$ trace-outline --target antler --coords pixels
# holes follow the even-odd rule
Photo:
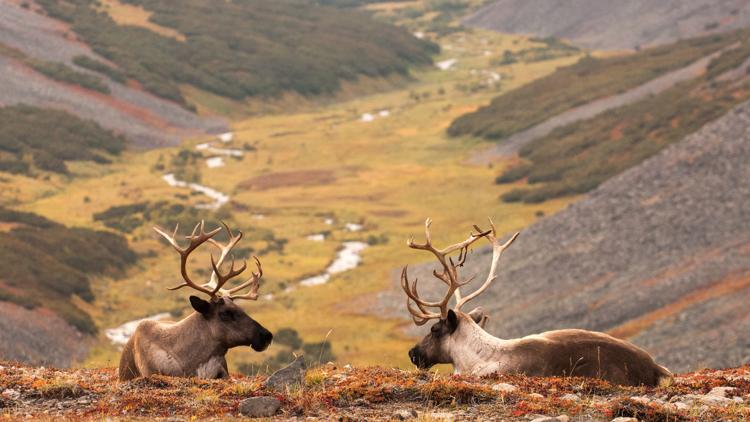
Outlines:
[[[503,244],[500,244],[497,238],[496,228],[491,218],[488,218],[491,228],[490,232],[486,235],[487,240],[491,243],[493,250],[491,265],[487,279],[485,281],[477,290],[462,298],[459,290],[455,290],[456,302],[457,302],[454,309],[458,311],[465,304],[478,296],[488,288],[497,277],[497,273],[498,263],[501,256],[505,249],[509,247],[521,233],[516,232],[510,239]],[[476,226],[474,226],[476,230],[480,229]]]
[[[230,289],[222,288],[228,281],[242,273],[247,267],[246,261],[236,270],[234,256],[228,273],[222,273],[220,268],[231,251],[243,236],[239,230],[235,236],[226,223],[222,223],[227,232],[228,240],[224,245],[212,238],[222,229],[218,228],[208,233],[204,233],[204,221],[200,222],[193,231],[192,235],[186,237],[192,241],[187,248],[180,248],[175,239],[179,225],[171,236],[159,227],[153,227],[157,232],[167,239],[180,254],[181,258],[181,270],[185,283],[169,289],[176,290],[188,286],[206,294],[213,298],[219,296],[234,299],[241,299],[256,300],[258,296],[259,282],[263,272],[259,259],[255,255],[253,257],[259,272],[253,272],[252,277],[238,286]],[[220,249],[220,255],[217,262],[211,254],[212,275],[209,281],[199,286],[189,278],[186,268],[187,256],[200,245],[207,241]],[[245,294],[234,294],[249,287],[251,289]],[[198,229],[200,233],[196,236]]]
[[[183,284],[168,289],[175,290],[188,286],[194,289],[207,294],[213,297],[215,293],[205,287],[196,284],[190,278],[186,268],[188,256],[199,246],[209,240],[219,232],[222,228],[217,228],[207,233],[204,230],[205,223],[202,219],[195,227],[191,235],[186,237],[190,242],[188,246],[184,248],[180,247],[176,239],[177,233],[179,228],[179,224],[176,225],[174,232],[170,235],[160,227],[155,226],[154,230],[166,239],[180,255],[181,259],[181,273],[184,280]]]
[[[433,269],[433,275],[447,285],[448,289],[442,300],[434,302],[425,301],[420,298],[417,289],[417,279],[412,283],[408,282],[407,267],[404,267],[401,277],[401,286],[407,296],[407,308],[412,315],[415,324],[422,325],[431,319],[439,318],[443,319],[447,317],[448,309],[448,303],[450,299],[458,289],[472,281],[473,277],[461,282],[458,276],[457,267],[462,266],[466,259],[468,252],[468,247],[477,240],[491,233],[483,232],[475,226],[478,233],[471,233],[469,237],[462,242],[454,244],[442,249],[437,249],[432,246],[430,227],[432,220],[428,218],[425,222],[425,244],[416,244],[411,237],[406,243],[410,248],[428,251],[435,255],[443,268],[442,272]],[[460,250],[457,264],[447,255],[458,250]],[[426,311],[429,307],[439,308],[439,313]],[[415,303],[418,309],[412,307],[411,300]]]

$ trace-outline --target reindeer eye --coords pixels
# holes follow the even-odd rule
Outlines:
[[[234,314],[230,311],[222,311],[220,312],[219,313],[219,318],[223,321],[227,322],[232,321],[235,319]]]
[[[431,332],[434,333],[438,333],[440,332],[440,328],[439,325],[436,324],[431,327]]]

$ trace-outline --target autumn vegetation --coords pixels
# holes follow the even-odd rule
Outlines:
[[[97,329],[91,317],[73,303],[73,295],[89,303],[94,300],[90,282],[92,277],[117,274],[136,261],[136,254],[129,249],[127,242],[123,237],[107,232],[81,228],[69,228],[35,214],[0,208],[0,224],[7,229],[0,232],[0,252],[4,258],[0,261],[0,271],[3,275],[0,281],[0,300],[7,301],[32,309],[42,306],[52,310],[83,333],[94,334]]]
[[[181,84],[190,85],[220,96],[237,100],[257,96],[277,96],[285,92],[294,92],[309,96],[336,92],[342,80],[354,80],[360,77],[382,77],[394,74],[407,75],[411,67],[430,64],[438,48],[432,43],[417,39],[404,29],[378,22],[357,11],[288,0],[207,3],[199,0],[179,1],[131,0],[122,2],[143,8],[150,14],[150,22],[183,34],[185,41],[133,25],[119,25],[106,13],[98,9],[98,2],[90,0],[55,1],[41,0],[40,4],[49,15],[69,23],[76,34],[97,53],[114,63],[126,77],[137,80],[143,88],[157,95],[180,103],[190,108],[180,88]],[[112,76],[113,72],[99,64],[87,62],[84,67]]]

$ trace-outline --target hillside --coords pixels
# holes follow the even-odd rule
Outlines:
[[[609,178],[641,162],[671,143],[681,139],[750,97],[750,78],[745,70],[750,56],[750,43],[747,30],[719,36],[713,36],[683,41],[673,45],[646,50],[637,54],[604,59],[586,58],[547,77],[495,98],[490,105],[454,120],[448,132],[455,135],[467,133],[488,138],[500,138],[494,150],[512,154],[517,152],[521,160],[509,168],[504,168],[496,180],[502,184],[512,183],[517,188],[503,195],[502,199],[509,202],[520,201],[536,203],[555,197],[585,193]]]
[[[545,330],[574,327],[605,331],[639,344],[654,354],[657,360],[676,372],[705,367],[727,367],[749,362],[748,344],[743,335],[750,325],[745,309],[750,293],[750,229],[747,223],[750,213],[747,206],[750,153],[750,103],[745,103],[641,164],[607,181],[584,198],[555,215],[543,219],[526,229],[502,258],[500,275],[492,288],[475,301],[491,315],[487,331],[502,337],[514,337]],[[467,275],[479,270],[487,271],[488,251],[483,248],[471,256],[464,271]],[[426,264],[421,270],[426,278],[431,266]],[[495,215],[497,221],[506,217]]]
[[[291,0],[272,2],[259,1],[238,3],[216,2],[212,5],[201,1],[172,3],[155,1],[45,1],[31,2],[11,0],[0,3],[0,81],[4,88],[0,94],[0,105],[22,104],[62,109],[123,135],[133,144],[148,147],[174,145],[184,138],[228,131],[226,116],[249,114],[248,98],[255,97],[261,101],[278,100],[291,93],[310,98],[336,94],[344,83],[355,84],[362,80],[389,81],[394,78],[408,79],[411,69],[429,64],[438,47],[427,41],[419,40],[403,29],[376,21],[360,11],[350,8],[338,8]]]
[[[631,49],[673,42],[680,39],[693,37],[703,34],[727,31],[750,25],[750,5],[741,0],[665,0],[661,1],[641,0],[618,1],[611,0],[497,0],[467,16],[463,21],[465,25],[512,33],[532,34],[545,37],[552,36],[572,41],[579,46],[592,49]]]
[[[99,420],[183,420],[232,420],[255,414],[244,400],[264,396],[274,420],[413,420],[426,421],[483,420],[562,422],[572,420],[603,421],[632,422],[739,420],[750,416],[747,400],[750,393],[750,367],[719,371],[704,371],[677,376],[675,385],[657,389],[616,387],[601,381],[576,378],[530,378],[514,376],[481,379],[372,367],[363,368],[339,367],[331,364],[307,371],[304,386],[283,392],[272,391],[263,386],[264,377],[233,376],[230,380],[209,381],[155,376],[126,383],[118,383],[113,369],[81,370],[61,370],[27,367],[0,361],[0,417],[46,420],[63,418],[80,421]]]
[[[497,97],[489,104],[452,122],[447,132],[452,136],[468,135],[499,140],[529,128],[576,106],[619,93],[640,85],[672,70],[681,68],[701,58],[726,47],[741,37],[738,33],[729,35],[696,38],[661,47],[657,47],[633,54],[602,58],[586,56],[574,64],[560,69],[552,74]]]
[[[132,0],[122,3],[140,7],[149,14],[149,22],[167,30],[157,32],[136,26],[118,24],[109,13],[100,13],[97,1],[83,0],[65,3],[49,0],[38,0],[40,4],[49,15],[69,23],[73,31],[96,52],[117,65],[126,76],[139,82],[144,89],[156,95],[190,107],[180,87],[186,84],[220,96],[239,100],[254,96],[277,96],[289,91],[305,95],[316,95],[338,91],[341,80],[353,80],[361,76],[382,77],[395,73],[405,75],[411,66],[431,64],[431,55],[438,51],[434,44],[417,39],[402,29],[379,23],[362,14],[293,0],[232,2]]]
[[[110,157],[119,155],[125,147],[126,139],[104,129],[93,121],[84,121],[67,112],[26,106],[20,106],[0,107],[0,159],[0,171],[10,173],[31,175],[40,171],[66,174],[70,173],[65,161],[91,161],[102,164],[111,163]]]
[[[80,303],[91,303],[94,299],[91,279],[96,276],[113,275],[133,264],[136,258],[124,238],[107,232],[78,228],[68,228],[35,214],[14,211],[0,207],[0,248],[3,258],[0,264],[0,298],[3,318],[0,333],[0,355],[7,359],[15,359],[42,364],[68,365],[72,361],[82,357],[81,334],[94,335],[98,329],[90,315],[80,307]],[[51,338],[39,338],[46,333]]]
[[[141,147],[151,147],[177,144],[182,138],[212,132],[227,131],[227,124],[224,119],[201,117],[172,102],[157,97],[142,90],[135,84],[106,76],[82,66],[94,63],[112,70],[116,69],[112,63],[93,52],[89,46],[77,40],[68,25],[44,15],[38,7],[22,7],[34,3],[10,1],[2,1],[0,5],[0,65],[3,70],[0,74],[0,105],[13,105],[24,104],[44,108],[52,108],[66,111],[86,120],[94,120],[100,125],[127,137],[129,143]]]

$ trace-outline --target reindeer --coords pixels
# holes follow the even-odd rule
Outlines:
[[[158,227],[154,227],[155,231],[165,238],[180,255],[180,268],[184,283],[168,289],[173,291],[188,286],[209,296],[209,301],[190,295],[189,300],[195,312],[178,322],[143,321],[138,326],[122,352],[119,370],[119,380],[124,381],[143,376],[158,374],[185,377],[192,376],[211,379],[228,377],[226,354],[228,349],[240,346],[250,346],[256,351],[263,351],[270,345],[273,334],[250,317],[234,302],[238,300],[257,300],[260,279],[263,273],[258,257],[253,257],[257,268],[250,279],[231,289],[222,288],[228,281],[241,274],[247,267],[246,262],[236,269],[233,257],[228,273],[221,273],[220,268],[229,253],[241,238],[243,233],[235,234],[224,224],[228,237],[227,244],[221,244],[212,238],[221,231],[220,227],[206,234],[203,220],[194,229],[191,235],[186,237],[190,244],[181,248],[176,239],[179,226],[170,234]],[[186,269],[188,255],[207,241],[221,250],[218,263],[211,254],[212,275],[208,283],[199,285],[192,281]],[[240,294],[241,290],[249,289],[246,294]]]
[[[433,270],[433,275],[448,287],[444,297],[438,301],[427,301],[420,298],[417,289],[417,278],[411,284],[407,275],[408,266],[402,270],[401,286],[407,296],[406,305],[415,324],[420,326],[434,319],[439,320],[431,328],[430,333],[408,352],[410,359],[419,369],[428,369],[436,364],[451,363],[455,373],[476,376],[495,374],[524,374],[530,376],[576,376],[598,378],[617,384],[632,386],[668,386],[674,379],[670,371],[656,363],[646,351],[626,341],[615,338],[604,333],[575,329],[555,330],[516,339],[502,339],[492,336],[483,329],[487,319],[480,307],[466,314],[461,311],[461,307],[484,292],[497,277],[498,263],[503,251],[510,246],[520,233],[516,233],[502,245],[496,237],[496,228],[490,218],[491,230],[483,231],[474,225],[475,232],[462,242],[438,250],[432,244],[430,231],[431,219],[425,221],[425,244],[416,244],[411,238],[406,242],[410,248],[427,251],[434,255],[442,267],[442,271]],[[471,282],[474,277],[461,281],[457,271],[465,262],[469,247],[481,238],[486,238],[492,246],[492,259],[489,274],[483,284],[471,294],[462,297],[460,288]],[[451,310],[448,304],[453,295],[457,302]],[[456,263],[449,255],[457,250],[459,254]],[[438,308],[438,313],[429,308]]]

